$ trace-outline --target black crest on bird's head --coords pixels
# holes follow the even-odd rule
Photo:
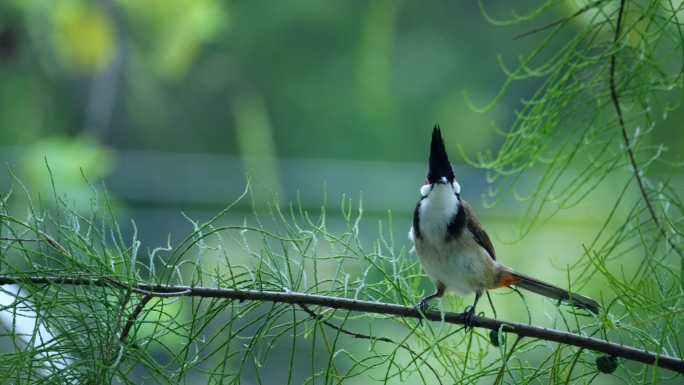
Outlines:
[[[455,176],[452,165],[449,161],[441,134],[439,125],[436,125],[433,131],[427,176],[428,182],[431,184],[441,180],[442,177],[446,177],[447,181],[452,182],[455,180]]]

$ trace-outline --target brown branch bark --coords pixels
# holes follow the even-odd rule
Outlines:
[[[121,326],[121,321],[125,311],[128,303],[130,299],[130,292],[127,292],[124,297],[114,330],[110,339],[106,350],[104,355],[103,364],[95,380],[100,384],[104,377],[104,373],[109,362],[110,355],[114,342],[116,336]]]
[[[613,45],[613,52],[611,56],[609,79],[609,85],[612,102],[615,108],[625,147],[641,194],[652,218],[662,236],[678,254],[682,258],[682,253],[674,242],[667,235],[656,214],[650,199],[646,191],[630,142],[619,101],[615,80],[617,47],[622,27],[622,21],[625,8],[625,0],[621,0],[616,23]]]
[[[0,237],[0,241],[8,241],[27,242],[43,242],[43,240],[42,239],[24,238],[4,237]]]
[[[100,279],[69,276],[53,276],[51,277],[0,277],[0,285],[15,284],[49,284],[91,285],[104,287],[115,286],[134,289],[138,292],[160,297],[183,296],[206,298],[222,298],[243,301],[250,300],[294,304],[314,305],[346,310],[413,318],[420,318],[419,314],[412,308],[399,305],[342,298],[290,292],[278,292],[247,290],[243,291],[235,289],[168,285],[130,284],[107,278]],[[564,331],[544,328],[531,325],[476,316],[471,319],[472,326],[498,331],[504,324],[503,330],[508,333],[555,342],[604,353],[609,355],[659,367],[684,374],[684,362],[681,358],[667,356],[595,338]],[[445,313],[443,321],[452,324],[464,324],[465,320],[463,314]],[[429,311],[424,317],[429,320],[441,322],[442,318],[439,311]]]

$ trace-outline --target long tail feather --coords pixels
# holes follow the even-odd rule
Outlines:
[[[552,299],[559,300],[568,303],[572,303],[574,306],[586,309],[596,314],[600,313],[601,309],[601,305],[591,298],[575,293],[570,292],[564,289],[539,280],[518,272],[516,271],[511,271],[512,276],[520,280],[514,284],[518,287]]]

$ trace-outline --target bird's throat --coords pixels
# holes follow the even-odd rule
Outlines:
[[[430,241],[444,240],[447,232],[447,227],[457,214],[461,207],[459,199],[450,185],[434,185],[429,194],[422,199],[417,214],[419,218],[421,236]]]

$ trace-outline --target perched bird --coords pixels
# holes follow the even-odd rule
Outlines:
[[[469,325],[479,299],[485,291],[512,285],[557,300],[568,302],[577,307],[586,309],[594,313],[600,313],[601,305],[590,298],[547,283],[518,272],[498,262],[490,239],[471,209],[470,205],[461,198],[461,190],[447,155],[439,126],[435,126],[433,131],[427,175],[425,185],[420,188],[421,197],[415,208],[412,226],[408,234],[421,265],[436,288],[436,292],[421,299],[416,306],[424,315],[428,307],[428,301],[434,298],[440,298],[447,292],[454,292],[464,297],[475,292],[475,302],[464,314]]]

